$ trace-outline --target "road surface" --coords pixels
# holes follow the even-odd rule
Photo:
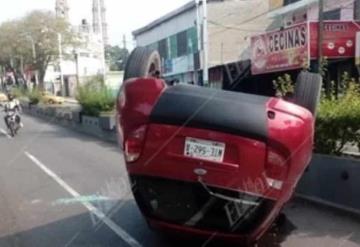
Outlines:
[[[33,246],[37,247],[102,246],[110,247],[133,246],[165,247],[176,246],[212,246],[212,244],[185,242],[167,238],[148,229],[130,193],[121,153],[118,147],[43,121],[35,118],[24,117],[25,127],[17,137],[11,139],[6,134],[4,124],[0,124],[0,247],[18,246],[23,247]],[[260,241],[259,246],[299,247],[305,246],[344,247],[360,246],[360,223],[359,219],[300,201],[294,201],[285,210],[287,220],[280,229],[274,229]]]

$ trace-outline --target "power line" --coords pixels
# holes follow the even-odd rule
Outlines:
[[[220,26],[228,30],[235,30],[243,32],[261,32],[265,30],[259,30],[261,29],[256,30],[237,28],[239,27],[222,24],[214,21],[209,20],[209,23],[214,24],[212,25]]]

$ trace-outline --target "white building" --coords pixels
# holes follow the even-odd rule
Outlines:
[[[64,55],[61,64],[61,70],[64,77],[64,92],[66,96],[74,96],[77,85],[84,82],[91,77],[98,76],[103,74],[103,56],[102,52],[103,46],[108,39],[107,34],[106,14],[104,6],[104,0],[99,1],[101,5],[101,14],[98,13],[99,9],[97,5],[98,0],[94,0],[93,16],[94,24],[90,25],[85,18],[80,25],[73,25],[74,32],[77,32],[81,40],[81,46],[73,50],[71,48],[63,51]],[[60,70],[59,61],[56,61],[52,64],[50,64],[46,73],[45,79],[46,89],[56,94],[60,94],[61,89]],[[60,18],[64,18],[69,20],[69,8],[66,0],[56,0],[56,15]],[[101,36],[98,25],[100,25],[98,20],[101,15],[104,38]]]

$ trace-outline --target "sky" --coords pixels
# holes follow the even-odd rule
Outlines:
[[[123,34],[126,34],[129,46],[133,46],[131,32],[136,29],[141,27],[175,9],[190,1],[191,0],[104,0],[107,8],[107,18],[109,30],[110,43],[114,45],[122,45],[122,38]],[[0,0],[7,2],[3,5],[0,17],[0,22],[18,18],[35,9],[51,10],[54,11],[55,7],[55,0]],[[83,18],[87,18],[91,24],[92,16],[92,0],[67,0],[70,7],[70,20],[72,24],[79,24]]]

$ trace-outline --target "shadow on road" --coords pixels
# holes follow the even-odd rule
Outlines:
[[[124,247],[128,245],[105,225],[98,222],[94,222],[89,213],[85,213],[67,218],[8,236],[0,237],[0,247],[11,247],[15,246],[20,247],[34,246],[39,247],[89,246],[94,247]],[[334,226],[327,224],[320,228],[316,228],[317,224],[321,224],[325,223],[322,218],[310,218],[311,214],[294,216],[291,210],[300,210],[294,214],[298,214],[308,210],[313,210],[312,213],[317,213],[317,209],[311,209],[312,206],[297,204],[291,204],[290,214],[292,220],[285,216],[280,217],[277,223],[259,242],[257,246],[262,247],[299,246],[308,246],[302,245],[302,241],[295,243],[286,243],[286,239],[295,233],[306,239],[313,237],[326,239],[330,236],[340,239],[346,237],[347,240],[356,244],[355,246],[360,245],[360,240],[359,233],[349,234],[345,230],[336,232]],[[200,240],[196,241],[169,237],[162,234],[151,231],[147,225],[135,204],[134,200],[118,201],[114,207],[115,209],[109,217],[142,245],[148,247],[178,247],[203,246],[204,240]],[[232,246],[211,241],[206,247],[225,246]],[[303,222],[297,220],[298,216],[308,219]],[[310,225],[300,225],[305,222],[310,222]],[[334,215],[335,219],[340,216]],[[237,247],[240,245],[231,245]],[[290,212],[287,208],[285,211]],[[357,231],[354,227],[353,231]]]

